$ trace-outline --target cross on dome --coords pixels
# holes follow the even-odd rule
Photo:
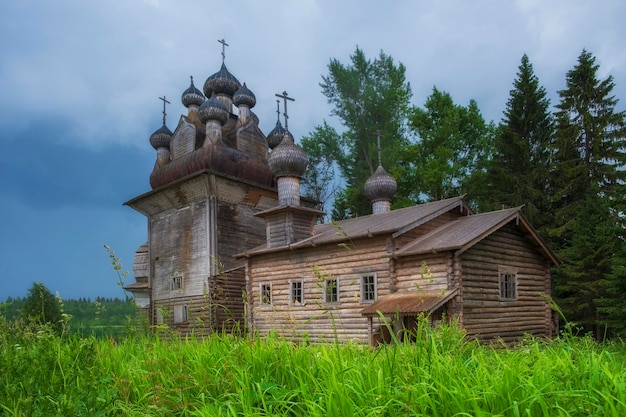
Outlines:
[[[282,94],[276,94],[275,93],[276,97],[283,98],[284,102],[284,113],[283,113],[285,120],[285,129],[288,130],[288,120],[287,105],[287,101],[295,101],[295,99],[290,97],[288,97],[288,93],[284,90]]]
[[[165,126],[166,122],[166,104],[171,104],[166,98],[165,94],[163,97],[159,97],[159,99],[163,101],[163,112],[162,110],[163,116],[163,123]]]
[[[223,37],[221,40],[217,40],[219,41],[217,42],[222,44],[222,53],[221,51],[222,59],[222,63],[224,63],[225,59],[225,47],[228,46],[229,46],[224,39]]]

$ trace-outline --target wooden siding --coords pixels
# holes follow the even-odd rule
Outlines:
[[[175,331],[184,336],[190,335],[202,337],[214,332],[238,333],[245,331],[244,318],[244,305],[242,296],[245,286],[244,269],[240,268],[223,274],[207,281],[208,285],[203,293],[196,295],[172,297],[155,301],[151,307],[151,322],[157,325],[164,325],[166,329]],[[175,310],[184,306],[187,308],[187,320],[180,322],[175,321]]]
[[[401,258],[396,261],[396,286],[398,292],[420,292],[418,291],[433,292],[444,291],[451,288],[453,270],[451,257],[446,253],[411,256]]]
[[[343,341],[354,340],[365,343],[369,342],[367,318],[361,315],[361,311],[366,304],[361,303],[361,275],[375,273],[377,278],[377,298],[389,293],[389,256],[385,249],[388,243],[386,237],[375,237],[368,239],[363,239],[345,246],[332,244],[317,247],[291,251],[284,251],[262,255],[249,259],[247,272],[249,279],[249,299],[254,329],[262,336],[274,332],[297,342],[306,339],[319,342],[336,340]],[[326,304],[324,298],[324,281],[326,277],[338,279],[339,304]],[[303,305],[290,305],[290,280],[303,280]],[[270,283],[272,287],[272,304],[268,306],[261,305],[259,297],[260,284]]]
[[[507,342],[517,340],[527,334],[538,336],[550,336],[552,332],[548,302],[544,298],[550,291],[549,283],[550,275],[546,259],[538,253],[517,227],[510,223],[486,238],[461,255],[462,269],[462,293],[463,313],[462,324],[469,336],[485,340],[500,338]],[[513,300],[502,300],[500,296],[499,272],[500,268],[509,268],[517,272],[517,298]]]

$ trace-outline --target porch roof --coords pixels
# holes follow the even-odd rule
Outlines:
[[[450,300],[457,292],[456,288],[451,290],[447,290],[435,292],[417,292],[394,294],[382,297],[374,303],[364,308],[360,313],[365,316],[375,316],[379,313],[384,314],[416,315],[420,313],[428,313],[436,310]]]

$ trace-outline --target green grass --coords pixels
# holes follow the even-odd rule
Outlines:
[[[216,336],[201,340],[135,336],[117,340],[73,335],[59,337],[42,327],[24,327],[0,318],[0,415],[13,416],[404,416],[626,416],[626,346],[620,343],[598,344],[588,338],[568,337],[547,341],[528,339],[514,347],[486,346],[465,340],[462,333],[453,326],[433,330],[421,327],[415,343],[387,345],[376,349],[354,344],[296,345],[275,337],[263,339]]]

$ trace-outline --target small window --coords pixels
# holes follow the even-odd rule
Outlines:
[[[517,297],[517,283],[516,272],[512,271],[500,271],[500,280],[499,278],[500,286],[500,300],[515,300]]]
[[[260,287],[260,305],[272,305],[272,297],[271,284],[267,283],[265,284],[261,284]]]
[[[376,285],[376,275],[373,274],[361,275],[361,303],[373,303],[376,299],[376,294],[377,290]]]
[[[188,306],[186,305],[179,305],[174,307],[174,322],[175,324],[179,324],[186,323],[188,320]]]
[[[302,280],[290,281],[290,305],[303,305],[303,283]]]
[[[174,276],[170,278],[169,287],[170,290],[175,290],[184,288],[183,287],[183,279],[182,275],[178,275],[180,276]]]
[[[325,281],[325,303],[339,303],[338,290],[338,282],[336,278],[327,278]]]

